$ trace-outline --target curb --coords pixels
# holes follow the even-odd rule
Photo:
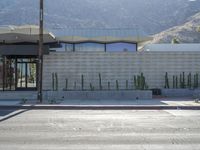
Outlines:
[[[200,110],[200,106],[166,106],[162,105],[158,106],[150,105],[152,106],[139,105],[141,106],[133,105],[120,105],[122,106],[116,105],[109,105],[111,106],[105,105],[79,105],[81,106],[73,105],[0,105],[0,110],[5,109],[24,109],[41,110]]]

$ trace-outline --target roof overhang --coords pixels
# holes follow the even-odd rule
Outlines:
[[[0,28],[0,43],[5,44],[9,44],[26,43],[38,43],[39,39],[39,28],[40,27],[31,25],[28,25],[24,26],[11,26]],[[45,43],[50,43],[57,42],[55,36],[53,34],[46,31],[44,31],[44,36],[43,34],[44,42]]]
[[[0,45],[0,55],[22,55],[20,56],[29,55],[38,55],[38,51],[39,47],[38,45]],[[48,45],[44,45],[43,48],[43,53],[45,54],[49,54],[49,47]]]
[[[109,36],[101,37],[94,37],[90,38],[75,36],[65,36],[61,37],[57,37],[57,40],[62,43],[62,42],[65,43],[86,43],[90,42],[95,43],[100,43],[104,44],[113,43],[123,42],[128,43],[142,43],[147,41],[152,40],[152,37],[113,37]]]
[[[86,43],[90,42],[95,43],[100,43],[104,44],[111,43],[123,42],[128,43],[135,43],[139,44],[148,41],[152,40],[153,38],[148,36],[136,34],[131,34],[126,36],[108,35],[105,33],[106,36],[102,36],[104,32],[100,35],[92,36],[94,37],[89,37],[82,35],[74,36],[78,34],[74,34],[70,35],[60,37],[56,37],[51,33],[45,30],[44,31],[43,36],[44,40],[44,44],[55,43],[75,43],[73,44],[80,43]],[[37,44],[39,40],[39,26],[31,25],[26,25],[22,26],[12,26],[0,27],[0,44],[15,44],[26,43]],[[128,29],[127,33],[132,33]]]

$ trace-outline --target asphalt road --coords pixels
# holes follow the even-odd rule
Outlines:
[[[101,150],[116,150],[120,149],[127,150],[155,150],[159,149],[170,150],[200,150],[200,111],[185,110],[166,110],[168,111],[160,110],[151,111],[131,110],[108,110],[104,111],[98,110],[67,110],[69,111],[61,110],[0,110],[0,150],[69,150],[84,150],[88,149]]]

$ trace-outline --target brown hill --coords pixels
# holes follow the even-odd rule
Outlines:
[[[172,39],[176,38],[177,39],[181,42],[179,43],[200,43],[200,30],[199,32],[200,26],[200,12],[195,15],[189,18],[189,21],[182,25],[174,27],[159,33],[153,36],[154,38],[154,40],[150,42],[153,43],[171,43]]]

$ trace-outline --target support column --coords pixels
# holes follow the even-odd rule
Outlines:
[[[43,0],[40,0],[40,22],[39,37],[39,44],[38,59],[38,99],[41,104],[43,102],[42,87],[43,87],[42,84],[43,80],[42,82],[43,70],[43,15],[44,17],[43,8]]]
[[[73,52],[75,52],[75,43],[73,43]]]
[[[104,51],[107,52],[107,44],[105,42],[104,47]]]
[[[3,56],[3,91],[5,91],[5,57],[7,56]]]
[[[134,43],[136,44],[136,51],[138,51],[138,43]]]

